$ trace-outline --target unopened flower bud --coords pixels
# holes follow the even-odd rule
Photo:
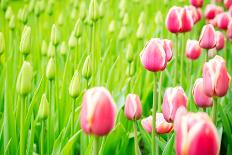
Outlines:
[[[56,46],[59,44],[61,38],[60,37],[60,33],[56,25],[54,24],[53,23],[51,34],[51,41],[55,47]]]
[[[144,11],[142,11],[139,16],[138,23],[138,24],[145,23],[145,15]]]
[[[29,12],[28,14],[28,9],[26,5],[24,8],[19,11],[18,16],[19,19],[25,26],[28,20],[28,16]]]
[[[46,96],[45,92],[42,96],[38,112],[38,119],[41,120],[46,120],[48,118],[49,112],[49,105],[48,101],[46,97]]]
[[[6,11],[5,15],[5,19],[8,20],[10,20],[11,16],[13,16],[14,13],[13,12],[12,8],[9,6]]]
[[[81,79],[79,74],[78,71],[75,71],[75,72],[72,78],[71,82],[69,86],[69,95],[74,98],[77,98],[79,96],[80,92],[81,80],[79,79]]]
[[[143,23],[139,24],[139,25],[136,35],[138,39],[143,39],[145,34],[144,30],[145,32],[144,24]]]
[[[21,69],[18,76],[17,81],[16,88],[18,93],[23,96],[27,95],[31,90],[32,88],[33,71],[32,67],[30,63],[26,61],[24,61]]]
[[[90,79],[90,78],[92,74],[91,63],[90,56],[87,56],[87,57],[84,63],[82,71],[82,75],[86,80]]]
[[[161,12],[162,11],[158,11],[155,16],[155,24],[158,25],[162,25],[163,21],[163,16]]]
[[[113,19],[109,25],[108,29],[109,33],[113,33],[115,30],[115,21]]]
[[[67,51],[67,47],[65,42],[63,41],[60,46],[60,51],[61,55],[66,55]]]
[[[47,65],[46,72],[46,76],[48,79],[49,80],[54,80],[55,78],[55,70],[56,66],[55,68],[55,62],[53,58],[50,58],[50,59]]]
[[[15,28],[15,16],[12,16],[10,19],[9,24],[9,28],[12,30],[16,29]]]
[[[68,45],[70,49],[72,49],[76,47],[77,45],[77,40],[75,36],[74,37],[74,33],[72,33],[69,38]]]
[[[123,26],[120,31],[119,34],[118,39],[121,41],[125,39],[126,39],[127,35],[127,28],[124,26]]]
[[[49,1],[47,7],[46,11],[49,16],[52,16],[53,12],[53,2],[51,1]]]
[[[47,55],[47,51],[48,49],[47,44],[45,40],[43,40],[41,46],[41,52],[42,56],[46,56]]]
[[[25,55],[28,55],[30,51],[31,39],[31,27],[27,26],[25,26],[22,33],[20,44],[20,52]]]
[[[81,5],[80,6],[80,17],[82,21],[84,21],[86,17],[87,12],[86,11],[87,9],[85,1],[82,1]]]
[[[104,16],[104,2],[102,1],[99,6],[99,17],[101,20]]]
[[[123,25],[126,26],[128,25],[129,20],[128,13],[125,13],[123,19]]]
[[[133,49],[131,44],[129,43],[126,49],[126,57],[128,62],[131,63],[134,59],[134,54]]]
[[[98,14],[99,8],[98,7],[97,0],[91,0],[89,8],[89,11],[88,15],[90,20],[94,22],[96,22],[97,21],[99,17],[99,12]]]
[[[7,8],[9,1],[10,0],[1,0],[1,9],[5,12]]]
[[[135,73],[136,69],[135,68],[135,64],[133,61],[131,64],[130,62],[130,67],[127,67],[127,72],[126,72],[128,77],[132,77]]]
[[[2,55],[4,53],[5,49],[5,41],[4,36],[2,32],[0,32],[0,55]]]
[[[48,54],[47,52],[48,57],[54,57],[55,56],[55,52],[56,50],[54,45],[50,42],[48,48],[48,52],[47,50]]]
[[[58,18],[58,24],[59,26],[63,26],[64,22],[64,15],[62,14],[60,14]]]
[[[82,31],[81,26],[81,21],[78,19],[75,24],[74,30],[74,34],[76,38],[80,38],[81,36]]]

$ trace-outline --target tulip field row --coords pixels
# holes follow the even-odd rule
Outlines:
[[[96,0],[0,0],[0,154],[13,155],[122,155],[232,155],[232,92],[230,88],[230,84],[232,69],[232,0]]]

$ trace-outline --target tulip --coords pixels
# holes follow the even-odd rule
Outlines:
[[[172,87],[168,88],[167,88],[165,92],[164,97],[162,108],[162,112],[166,121],[169,122],[173,122],[174,120],[177,109],[182,106],[186,107],[187,105],[187,97],[184,91],[181,87],[177,87],[171,88]]]
[[[38,112],[38,118],[42,120],[48,119],[47,118],[49,114],[49,105],[48,101],[46,97],[46,94],[43,94],[41,100]]]
[[[213,25],[209,24],[205,25],[202,29],[201,34],[199,40],[199,44],[201,48],[208,49],[214,48],[216,44],[216,38],[215,31]]]
[[[134,54],[132,45],[130,43],[127,45],[126,52],[126,58],[128,62],[128,63],[132,63],[134,59]]]
[[[56,48],[55,45],[52,44],[52,42],[50,42],[48,47],[47,56],[50,57],[55,57]]]
[[[60,52],[62,56],[63,54],[63,56],[67,54],[67,47],[65,42],[63,41],[60,46]]]
[[[20,44],[20,52],[25,55],[28,55],[30,51],[31,39],[31,27],[27,26],[25,26],[22,33]]]
[[[227,9],[231,8],[229,7],[232,6],[232,0],[224,0],[224,4]]]
[[[164,39],[163,42],[163,46],[166,56],[166,61],[170,61],[171,60],[173,55],[172,48],[172,41],[167,39]]]
[[[15,28],[16,22],[15,24],[16,20],[15,22],[15,16],[11,16],[9,23],[9,28],[13,31]]]
[[[232,21],[230,21],[228,25],[227,34],[227,36],[231,42],[232,40]]]
[[[213,4],[208,4],[206,7],[205,11],[205,15],[206,19],[211,20],[209,19],[214,19],[216,16],[218,14],[224,11],[223,10],[222,8],[217,6]]]
[[[191,5],[194,5],[192,6],[199,8],[197,7],[202,7],[203,5],[203,0],[190,0]]]
[[[142,23],[140,23],[136,33],[136,37],[139,39],[143,39],[145,34],[144,30],[145,32],[145,28],[143,23]]]
[[[98,5],[97,0],[91,0],[90,3],[89,7],[89,11],[88,16],[89,20],[96,22],[99,18],[99,9]]]
[[[194,23],[193,19],[191,15],[191,13],[187,7],[184,8],[180,10],[182,10],[181,13],[182,11],[181,16],[181,20],[182,24],[181,27],[180,32],[187,32],[191,31]]]
[[[206,113],[199,112],[197,113],[188,113],[184,111],[180,108],[177,112],[177,114],[174,125],[174,129],[176,134],[176,154],[179,155],[218,155],[219,153],[219,148],[220,146],[216,128]]]
[[[77,45],[77,38],[75,36],[74,32],[72,32],[69,38],[68,43],[68,47],[73,50]]]
[[[181,15],[180,12],[181,8],[179,7],[174,6],[174,7],[171,8],[168,13],[166,19],[166,26],[169,31],[173,33],[177,33],[180,32],[182,25],[181,19]]]
[[[41,53],[44,57],[45,56],[47,55],[47,51],[48,49],[47,44],[45,40],[43,40],[41,46]]]
[[[161,71],[165,69],[166,65],[167,64],[165,51],[162,44],[162,40],[154,38],[152,38],[147,44],[140,55],[140,58],[143,65],[145,69],[146,69],[152,72],[156,72]]]
[[[224,48],[225,43],[225,39],[223,33],[219,31],[217,31],[216,34],[216,50],[218,50],[218,51]]]
[[[204,91],[203,86],[203,78],[200,78],[196,80],[193,88],[193,95],[195,103],[197,106],[205,108],[206,107],[211,107],[213,104],[213,100],[212,98],[207,96]]]
[[[189,40],[188,38],[185,52],[187,57],[188,58],[192,60],[196,60],[201,54],[202,49],[201,48],[199,45],[199,42],[195,40]]]
[[[58,29],[56,25],[54,24],[52,25],[51,36],[51,42],[54,46],[58,46],[59,43],[61,39],[59,30]]]
[[[200,8],[197,8],[193,6],[187,6],[186,8],[188,9],[191,15],[192,19],[195,25],[198,21],[200,21],[202,17],[202,13]]]
[[[90,58],[91,60],[90,56],[87,56],[82,69],[82,74],[84,78],[88,81],[92,75],[91,61]]]
[[[225,96],[229,88],[230,82],[231,77],[227,71],[224,59],[223,58],[219,56],[215,56],[215,57],[204,64],[203,71],[203,78],[204,90],[207,96],[211,97],[216,96],[220,97]]]
[[[5,42],[4,35],[1,31],[0,34],[0,56],[4,53],[5,49]]]
[[[128,120],[136,120],[140,118],[142,113],[142,109],[141,102],[139,96],[138,96],[135,94],[128,94],[126,100],[124,112],[126,117],[127,117]]]
[[[156,132],[160,134],[163,134],[171,132],[173,128],[173,123],[168,123],[164,118],[162,113],[156,113]],[[149,133],[152,133],[152,116],[149,116],[149,117],[142,119],[141,123],[143,128]]]
[[[54,59],[52,58],[50,58],[48,63],[47,66],[46,71],[46,75],[47,79],[52,81],[53,80],[55,79],[55,68],[56,68]]]
[[[115,30],[115,22],[116,21],[112,20],[109,25],[108,29],[109,33],[113,33]]]
[[[69,95],[74,98],[74,99],[78,97],[80,93],[81,79],[79,74],[78,71],[75,71],[75,72],[70,83],[69,88]]]
[[[221,29],[226,30],[228,26],[230,19],[229,15],[226,13],[225,12],[218,14],[216,17],[216,23],[218,28]]]
[[[86,91],[83,98],[80,118],[81,122],[81,127],[85,133],[89,134],[93,134],[97,136],[103,136],[109,133],[112,129],[114,127],[116,115],[116,107],[109,91],[103,87],[96,87]]]

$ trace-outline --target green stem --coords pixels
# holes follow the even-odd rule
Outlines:
[[[136,119],[135,121],[133,121],[134,135],[134,143],[135,151],[135,155],[139,155],[139,146],[137,134]]]
[[[99,137],[94,137],[93,146],[92,155],[98,155],[99,149]]]
[[[25,106],[25,96],[21,96],[21,106],[20,121],[20,155],[24,155],[25,153],[25,146],[24,142],[25,144],[24,135],[24,116],[25,108],[24,110]]]
[[[48,151],[48,154],[50,154],[51,140],[51,123],[52,109],[52,81],[49,81],[49,89],[48,87],[49,91],[48,89],[49,96],[48,94],[49,98],[49,102],[50,102],[49,106],[49,110],[48,125],[48,144],[47,142],[48,148],[47,147]]]
[[[175,86],[178,82],[177,80],[178,74],[178,34],[176,34],[176,51],[175,64]]]
[[[208,60],[208,50],[206,48],[206,55],[205,62],[209,61]]]
[[[214,124],[216,125],[217,121],[216,123],[217,119],[217,99],[215,96],[213,105],[212,110],[212,119]]]
[[[162,86],[163,72],[160,72],[159,86],[158,99],[158,106],[157,110],[160,111],[161,111],[161,98]]]
[[[183,71],[184,57],[184,51],[183,53],[184,49],[184,43],[185,37],[185,33],[184,33],[182,38],[181,45],[181,54],[180,52],[181,56],[181,83],[183,86]]]
[[[77,99],[73,99],[72,106],[72,114],[71,127],[71,135],[70,138],[74,133],[74,127],[75,113],[75,100]]]
[[[42,122],[41,136],[41,155],[44,155],[44,132],[45,134],[44,129],[44,120],[42,120],[41,124]]]
[[[155,140],[156,132],[155,128],[156,130],[156,109],[157,111],[156,106],[156,98],[157,94],[156,79],[156,72],[154,75],[154,82],[153,97],[153,106],[152,119],[153,117],[152,122],[152,127],[153,125],[152,130],[152,155],[155,155],[156,153],[156,145]]]

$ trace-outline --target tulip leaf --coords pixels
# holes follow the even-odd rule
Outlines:
[[[162,154],[163,155],[172,155],[173,153],[174,142],[175,138],[175,134],[172,134],[171,138],[169,140],[166,145]]]

